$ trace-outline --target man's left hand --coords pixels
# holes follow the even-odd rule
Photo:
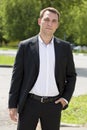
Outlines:
[[[67,102],[63,99],[65,98],[61,98],[57,100],[56,99],[55,104],[61,103],[63,107],[64,108],[67,104]]]

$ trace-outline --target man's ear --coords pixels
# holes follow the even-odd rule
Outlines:
[[[58,21],[57,30],[59,27],[60,23]]]
[[[39,26],[41,22],[41,18],[38,18],[38,24]]]

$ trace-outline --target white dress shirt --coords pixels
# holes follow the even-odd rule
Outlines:
[[[59,92],[56,84],[55,77],[55,71],[54,73],[55,67],[55,55],[54,48],[54,44],[53,40],[55,39],[52,39],[50,43],[46,45],[42,40],[40,36],[38,37],[39,45],[39,53],[40,63],[39,74],[36,82],[30,92],[31,93],[32,93],[36,95],[43,96],[55,96],[59,94]]]

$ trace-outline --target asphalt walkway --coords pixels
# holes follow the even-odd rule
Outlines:
[[[60,127],[60,130],[87,130],[87,127]],[[16,130],[16,125],[12,125],[8,126],[2,126],[1,125],[0,130]],[[35,129],[38,130],[42,130],[39,128]]]

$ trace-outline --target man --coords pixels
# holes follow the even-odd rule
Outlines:
[[[44,9],[40,12],[40,18],[38,19],[38,23],[40,27],[40,31],[38,35],[26,40],[21,42],[17,53],[13,70],[12,78],[11,82],[11,86],[9,94],[9,112],[10,116],[13,121],[18,121],[18,126],[17,130],[35,130],[38,122],[38,119],[40,119],[42,130],[59,130],[60,125],[61,111],[67,107],[69,102],[71,98],[75,87],[76,75],[71,48],[69,44],[57,38],[53,35],[58,27],[59,25],[59,19],[60,15],[58,11],[54,8],[53,7],[49,7]]]

